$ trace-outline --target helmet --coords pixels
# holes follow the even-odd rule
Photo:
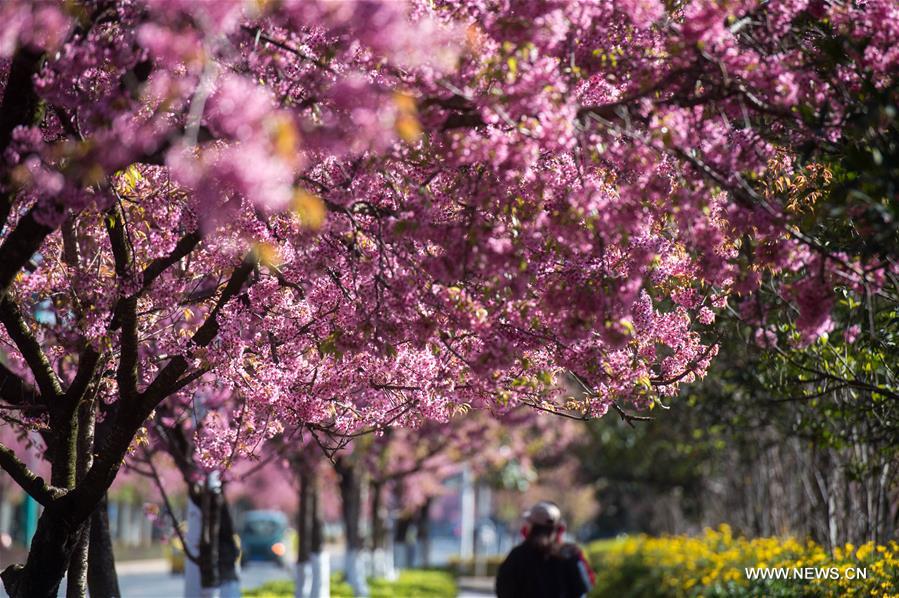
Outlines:
[[[560,525],[562,517],[561,510],[555,503],[548,501],[540,501],[524,512],[523,517],[529,524],[544,527],[555,527]]]

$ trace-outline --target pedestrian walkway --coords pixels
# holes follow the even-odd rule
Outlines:
[[[460,577],[457,582],[459,589],[458,598],[482,598],[490,596],[495,596],[494,591],[494,579],[489,577]]]

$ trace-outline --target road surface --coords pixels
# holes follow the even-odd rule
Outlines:
[[[126,563],[118,567],[120,588],[124,598],[182,598],[184,591],[184,575],[170,575],[168,562],[164,560],[151,560]],[[292,570],[265,563],[252,563],[241,572],[241,588],[252,589],[270,581],[290,579]]]
[[[151,559],[147,560],[124,562],[116,565],[123,598],[182,598],[184,590],[184,575],[171,575],[168,561],[164,559]],[[262,563],[251,563],[241,571],[241,588],[252,589],[271,581],[289,579],[293,573],[293,568],[280,568],[274,565]],[[492,588],[492,580],[479,578],[467,578],[460,581],[460,598],[482,598],[493,595]],[[432,563],[436,565],[445,564],[450,555],[457,553],[458,539],[438,537],[432,540],[431,551]],[[332,571],[340,571],[343,567],[343,557],[342,550],[337,550],[330,553]],[[59,594],[60,598],[65,597],[65,580],[62,581]],[[8,597],[0,585],[0,598]]]
[[[181,598],[184,594],[184,575],[171,575],[168,561],[162,558],[121,563],[117,566],[120,588],[123,598]],[[292,570],[265,563],[253,563],[241,572],[241,589],[252,589],[270,581],[290,578]],[[66,584],[64,579],[58,594],[59,598],[64,598]],[[7,598],[7,595],[0,585],[0,597]]]

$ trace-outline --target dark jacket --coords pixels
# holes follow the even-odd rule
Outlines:
[[[498,598],[581,598],[593,587],[593,573],[580,550],[575,544],[563,544],[547,552],[526,541],[514,548],[499,567],[496,580],[496,592]]]

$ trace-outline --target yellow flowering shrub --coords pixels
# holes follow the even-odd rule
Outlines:
[[[615,597],[762,596],[854,596],[899,597],[899,544],[876,545],[872,542],[859,546],[848,544],[829,553],[812,541],[802,542],[793,538],[747,538],[734,535],[727,524],[715,529],[707,529],[701,536],[675,536],[651,537],[643,535],[596,542],[587,547],[587,555],[598,574],[597,586],[591,596],[595,598]],[[769,577],[762,577],[761,569],[767,570]]]

